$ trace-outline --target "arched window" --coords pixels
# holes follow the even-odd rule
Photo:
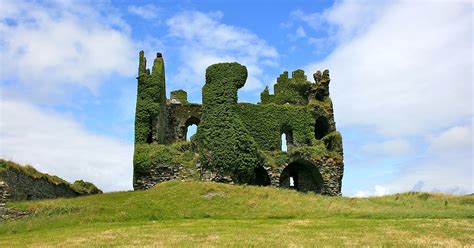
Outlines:
[[[190,141],[192,136],[195,134],[196,134],[197,130],[197,125],[193,124],[192,124],[188,126],[186,132],[186,141]]]
[[[200,121],[198,118],[194,117],[190,117],[185,123],[183,137],[186,141],[190,141],[192,136],[195,134],[196,134],[198,126],[200,122]]]
[[[292,130],[289,126],[285,125],[281,127],[280,134],[280,150],[286,152],[293,144],[293,134]]]

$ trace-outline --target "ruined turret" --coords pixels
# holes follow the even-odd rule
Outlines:
[[[164,128],[166,121],[166,95],[165,80],[164,61],[161,53],[157,53],[153,63],[152,71],[146,68],[146,59],[142,50],[139,55],[139,64],[137,90],[137,99],[135,119],[135,143],[164,143],[165,132]]]

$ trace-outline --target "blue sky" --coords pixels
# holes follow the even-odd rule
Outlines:
[[[271,1],[141,1],[18,1],[0,0],[0,80],[1,100],[0,153],[2,158],[33,164],[41,170],[70,180],[87,179],[107,191],[131,189],[133,142],[133,121],[136,96],[136,77],[139,51],[144,49],[150,65],[156,51],[164,54],[168,91],[179,89],[187,90],[191,101],[200,102],[205,68],[214,62],[237,61],[248,67],[249,77],[245,87],[239,91],[239,100],[254,103],[265,86],[272,87],[281,72],[303,68],[309,77],[317,70],[329,69],[331,73],[331,90],[337,127],[343,134],[345,162],[342,194],[350,196],[378,195],[412,190],[435,191],[462,194],[473,192],[472,105],[472,73],[473,69],[472,36],[472,3],[467,1]]]

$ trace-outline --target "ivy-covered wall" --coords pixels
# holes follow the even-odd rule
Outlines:
[[[209,66],[206,71],[206,83],[203,88],[203,98],[202,119],[196,137],[198,145],[201,162],[204,168],[214,171],[220,171],[225,174],[229,173],[234,180],[246,182],[251,178],[257,161],[257,146],[254,140],[239,116],[239,108],[237,102],[237,90],[243,86],[247,78],[247,68],[237,63],[222,63]]]
[[[296,70],[292,72],[292,76],[290,79],[287,71],[283,72],[277,79],[277,82],[274,86],[274,95],[269,95],[269,90],[267,87],[261,94],[261,103],[264,104],[270,103],[281,104],[287,104],[306,105],[308,102],[308,97],[310,92],[311,84],[307,79],[307,76],[305,75],[303,70]]]
[[[146,68],[146,59],[143,51],[140,51],[139,58],[138,82],[137,87],[137,97],[135,121],[135,143],[148,143],[157,142],[162,143],[164,140],[165,129],[160,127],[165,127],[166,118],[165,120],[166,97],[164,63],[161,53],[157,53],[156,57],[153,64],[152,72]]]
[[[260,105],[245,103],[239,103],[239,112],[240,118],[244,123],[246,127],[250,132],[254,140],[257,142],[259,149],[271,151],[272,150],[280,150],[281,146],[281,136],[283,132],[287,135],[292,135],[294,146],[312,145],[314,141],[313,129],[315,122],[310,109],[306,106],[288,105],[278,105],[273,103],[264,105]]]
[[[259,104],[238,103],[237,94],[238,89],[244,86],[247,76],[247,68],[237,63],[222,63],[209,66],[206,71],[205,83],[202,89],[203,105],[187,102],[187,92],[180,90],[171,91],[170,99],[166,99],[165,90],[164,63],[162,56],[158,54],[151,73],[146,67],[146,60],[140,51],[137,103],[134,167],[134,188],[145,189],[165,180],[182,180],[195,179],[285,187],[290,187],[290,177],[296,181],[295,189],[333,195],[340,195],[343,170],[343,154],[341,134],[336,131],[332,101],[329,96],[329,71],[317,72],[313,74],[314,83],[309,81],[303,70],[296,70],[291,73],[283,72],[278,78],[272,95],[267,86],[261,94],[261,100]],[[185,141],[187,128],[191,124],[198,125],[197,133],[191,141]],[[288,142],[288,152],[281,151],[282,134],[286,135]]]
[[[183,90],[178,90],[170,92],[170,97],[171,101],[175,100],[177,102],[175,103],[187,104],[189,103],[187,99],[187,92]]]

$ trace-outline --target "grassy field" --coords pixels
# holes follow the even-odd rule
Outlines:
[[[25,219],[0,223],[0,247],[11,246],[168,246],[208,246],[302,247],[321,245],[341,246],[346,245],[407,246],[474,246],[474,197],[419,193],[408,193],[381,197],[363,198],[330,197],[265,187],[241,186],[199,182],[167,182],[147,191],[110,193],[76,198],[8,203],[9,207],[30,211],[34,214]]]

